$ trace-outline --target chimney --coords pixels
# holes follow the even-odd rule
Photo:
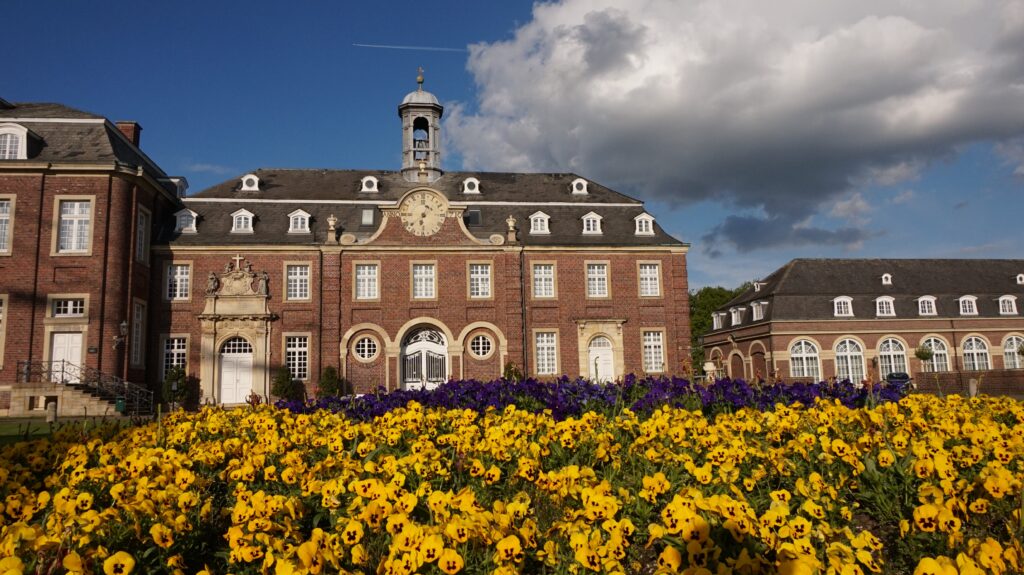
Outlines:
[[[136,121],[119,121],[115,123],[119,130],[131,143],[137,147],[140,145],[140,139],[142,128]]]

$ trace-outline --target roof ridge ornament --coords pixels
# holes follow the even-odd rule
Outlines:
[[[417,70],[418,70],[418,74],[416,79],[418,86],[417,91],[422,92],[423,90],[423,86],[424,78],[423,74],[424,70],[422,66],[419,66]]]

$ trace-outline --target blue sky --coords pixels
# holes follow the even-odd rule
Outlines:
[[[646,201],[662,226],[691,245],[690,285],[733,285],[765,275],[793,257],[1020,257],[1024,213],[1024,6],[1020,1],[932,2],[921,8],[881,2],[844,3],[641,0],[570,0],[534,5],[528,2],[385,2],[284,4],[275,2],[49,3],[17,0],[6,4],[7,44],[29,56],[7,59],[0,80],[0,97],[13,101],[56,101],[109,117],[141,122],[143,149],[170,173],[188,177],[193,192],[259,167],[397,168],[401,147],[396,105],[415,85],[416,66],[426,68],[426,86],[446,104],[446,169],[573,171]],[[435,47],[454,51],[365,48],[353,44]]]

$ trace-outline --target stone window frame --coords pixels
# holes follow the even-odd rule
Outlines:
[[[195,279],[193,260],[172,260],[165,263],[163,277],[163,301],[174,303],[191,302],[191,296],[194,286],[194,277]],[[171,270],[172,266],[177,266],[184,265],[188,267],[188,286],[186,298],[171,298],[170,295]]]
[[[875,351],[878,365],[878,377],[884,379],[889,373],[904,372],[909,373],[911,368],[909,351],[910,347],[909,343],[902,338],[892,334],[882,335],[877,342]],[[893,369],[887,373],[883,373],[884,369],[884,364],[890,362]],[[893,343],[900,348],[897,350],[893,350]],[[897,366],[897,361],[901,361],[903,366]],[[887,343],[890,349],[883,349]],[[897,367],[902,367],[902,370],[894,369]],[[901,360],[897,359],[901,356]]]
[[[185,339],[184,355],[185,361],[183,367],[186,373],[188,370],[191,339],[190,334],[186,332],[178,333],[160,333],[159,338],[160,362],[159,366],[161,383],[166,378],[167,366],[167,351],[166,347],[169,340],[176,339]]]
[[[307,303],[313,300],[313,266],[311,260],[287,260],[282,262],[282,296],[281,300],[286,303]],[[303,266],[307,268],[306,283],[306,297],[290,297],[288,289],[289,277],[288,278],[289,267],[298,267]]]
[[[638,297],[645,299],[662,299],[664,292],[663,285],[662,260],[637,260],[636,262]],[[652,295],[643,293],[642,267],[646,265],[652,265],[656,266],[656,280],[655,284],[657,293]]]
[[[840,378],[840,357],[846,358],[849,363],[847,366],[850,370],[849,374],[851,383],[858,384],[868,373],[868,366],[867,347],[861,339],[851,335],[841,335],[834,343],[832,349],[836,376]],[[840,355],[839,347],[843,344],[847,344],[848,350],[850,342],[857,347],[857,351],[845,351]],[[852,369],[856,366],[852,363],[859,355],[859,371]],[[860,379],[854,381],[852,376],[860,375]]]
[[[141,205],[137,206],[135,221],[136,226],[133,247],[135,252],[134,256],[135,262],[145,265],[148,267],[150,263],[150,251],[153,220],[151,210]],[[145,227],[141,220],[145,217]]]
[[[418,302],[425,301],[438,301],[438,265],[437,260],[411,260],[409,263],[409,300]],[[415,267],[427,265],[431,265],[433,270],[432,277],[433,283],[432,292],[432,296],[425,296],[417,297],[415,290]]]
[[[129,363],[130,367],[139,368],[144,368],[146,361],[146,334],[148,326],[148,304],[145,300],[138,298],[132,298],[132,310],[128,337],[129,351]]]
[[[812,379],[814,384],[821,381],[823,372],[822,357],[822,347],[820,343],[814,339],[809,337],[798,337],[789,343],[787,348],[789,375],[791,379],[802,379],[807,378]],[[797,375],[794,369],[794,356],[801,358],[801,375]],[[794,354],[794,350],[798,344],[803,344],[800,355]],[[812,354],[806,351],[807,345],[814,349]],[[813,366],[809,364],[811,357],[815,362]]]
[[[6,246],[4,249],[0,249],[0,257],[13,256],[14,231],[17,194],[0,194],[0,201],[9,201],[9,211],[7,215],[7,227],[6,238],[0,238],[0,239],[5,240]]]
[[[554,301],[558,299],[558,266],[556,260],[530,260],[530,290],[531,300],[546,301]],[[537,265],[550,265],[552,268],[552,296],[536,296],[536,278],[535,274]]]
[[[955,354],[956,348],[947,341],[946,338],[938,334],[930,333],[924,335],[920,341],[920,346],[930,349],[933,353],[933,358],[923,363],[923,372],[928,373],[941,373],[951,371],[951,357]],[[936,367],[937,359],[940,355],[943,359],[943,365],[944,369],[938,370],[932,368]],[[941,344],[942,350],[936,350],[933,343]]]
[[[584,279],[585,299],[590,300],[610,300],[612,297],[612,282],[611,261],[607,260],[584,260]],[[605,287],[606,293],[603,295],[592,296],[590,293],[590,274],[589,269],[591,265],[604,265],[605,269]]]
[[[963,371],[985,371],[993,369],[992,358],[992,345],[985,337],[975,333],[968,333],[962,339],[960,344],[959,353],[962,359]],[[968,341],[976,344],[980,342],[982,349],[967,349]],[[984,358],[984,367],[979,368],[981,358]],[[968,361],[969,354],[972,357],[969,368]]]
[[[350,348],[351,354],[358,362],[366,364],[372,363],[380,357],[382,349],[381,343],[377,336],[371,332],[366,332],[355,335],[351,340]],[[365,359],[361,357],[357,350],[357,345],[365,339],[370,339],[375,345],[375,351],[373,355]]]
[[[296,380],[306,382],[310,381],[312,361],[312,332],[290,331],[284,331],[281,335],[281,357],[282,365],[289,369],[289,373],[292,374],[292,370],[288,363],[288,338],[305,338],[306,347],[305,348],[305,364],[306,378],[292,377]]]
[[[90,322],[90,312],[91,294],[84,292],[62,292],[47,294],[47,298],[44,321],[43,357],[45,361],[50,361],[51,353],[52,334],[56,332],[71,332],[82,333],[82,347],[81,360],[84,365],[86,361],[88,345],[88,334]],[[84,315],[80,316],[62,317],[53,315],[54,301],[62,299],[79,299],[83,300]]]
[[[559,347],[560,343],[560,336],[558,328],[534,328],[531,330],[532,350],[532,370],[534,375],[539,376],[556,376],[561,375],[560,362],[561,356]],[[540,334],[554,334],[554,343],[553,347],[555,356],[554,359],[554,368],[553,372],[540,373],[538,369],[538,359],[539,357],[537,336]]]
[[[90,257],[93,253],[94,239],[97,227],[96,216],[96,195],[66,195],[62,194],[54,197],[53,202],[53,213],[51,223],[51,257]],[[66,201],[79,202],[87,201],[90,205],[89,210],[89,230],[86,249],[82,251],[59,251],[59,244],[61,213],[61,204]]]
[[[492,357],[496,351],[498,346],[495,338],[488,330],[476,330],[469,335],[466,340],[467,341],[466,348],[472,359],[479,360],[486,360]],[[490,344],[490,349],[487,354],[479,355],[473,348],[473,342],[480,337],[486,338]]]
[[[0,295],[0,370],[2,370],[4,366],[5,348],[5,340],[7,328],[7,324],[9,323],[10,310],[9,301],[9,294],[5,293]]]
[[[641,360],[641,365],[645,373],[652,374],[662,374],[667,372],[667,343],[668,341],[666,328],[662,327],[643,327],[641,330],[640,344]],[[661,337],[660,341],[661,351],[661,370],[649,370],[645,364],[646,360],[646,345],[647,347],[646,337],[648,333],[659,333]]]
[[[1024,355],[1021,354],[1020,345],[1024,345],[1019,342],[1024,342],[1024,334],[1017,332],[1009,332],[1002,339],[1001,345],[1003,356],[1003,369],[1024,369]],[[1008,366],[1007,357],[1007,350],[1011,350],[1015,363],[1014,367]],[[1019,343],[1017,347],[1010,346],[1011,342]]]
[[[489,301],[494,299],[494,264],[493,260],[467,260],[466,265],[466,289],[467,299],[475,301]],[[478,295],[474,296],[472,293],[472,265],[486,265],[488,269],[488,275],[487,296],[482,296]]]
[[[352,302],[381,302],[381,279],[382,275],[381,271],[382,267],[381,260],[354,260],[351,267],[352,287]],[[360,298],[358,294],[358,266],[371,266],[376,269],[375,280],[375,297],[369,298]]]

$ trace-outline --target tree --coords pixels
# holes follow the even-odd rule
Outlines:
[[[700,343],[701,337],[711,331],[712,325],[712,312],[726,304],[745,290],[750,286],[749,282],[734,289],[730,289],[719,286],[707,286],[695,291],[691,291],[689,296],[690,306],[691,341],[693,368],[695,373],[702,370],[705,359],[704,350]]]

